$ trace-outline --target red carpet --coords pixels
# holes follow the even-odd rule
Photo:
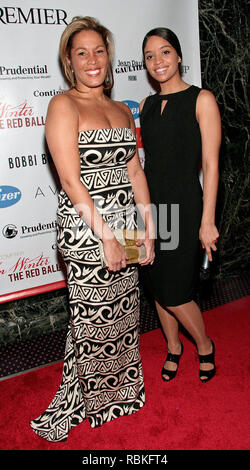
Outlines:
[[[85,450],[181,450],[249,450],[250,425],[249,384],[250,369],[249,364],[249,338],[250,334],[249,315],[250,298],[246,297],[209,311],[203,314],[208,334],[213,338],[216,348],[217,375],[207,384],[201,384],[198,375],[198,361],[195,354],[195,347],[188,339],[182,336],[184,347],[184,354],[180,362],[179,372],[175,380],[167,384],[161,380],[160,373],[166,352],[166,344],[160,329],[145,333],[141,337],[141,352],[144,371],[146,394],[146,406],[134,415],[119,418],[96,429],[92,429],[87,421],[72,430],[66,443],[50,443],[38,437],[29,426],[29,421],[44,411],[56,391],[61,379],[62,363],[52,365],[11,378],[0,381],[1,411],[0,442],[1,450],[74,450],[78,449]]]

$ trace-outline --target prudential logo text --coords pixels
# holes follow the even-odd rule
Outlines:
[[[5,208],[11,206],[15,204],[20,200],[22,195],[20,190],[17,188],[12,186],[2,185],[4,186],[0,186],[0,208]]]

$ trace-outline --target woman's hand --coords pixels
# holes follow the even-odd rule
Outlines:
[[[199,235],[200,240],[203,248],[205,249],[208,256],[209,261],[212,261],[212,257],[211,248],[213,251],[217,251],[216,243],[218,239],[219,235],[219,233],[214,223],[202,223],[200,228]]]
[[[126,262],[127,258],[125,250],[123,246],[117,241],[115,237],[111,238],[113,239],[108,239],[104,241],[103,242],[103,246],[106,259],[107,263],[108,270],[116,272],[126,267]]]
[[[143,244],[145,245],[146,251],[146,258],[142,261],[139,264],[142,266],[149,264],[153,264],[155,258],[154,243],[154,238],[147,236],[149,235],[145,233],[145,237],[138,240],[136,244],[137,246],[141,246]]]

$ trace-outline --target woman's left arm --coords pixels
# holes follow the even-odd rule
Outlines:
[[[212,255],[211,250],[216,251],[217,249],[216,244],[219,234],[215,224],[215,215],[219,176],[219,153],[221,142],[221,122],[220,113],[214,96],[209,90],[201,90],[198,96],[196,111],[197,119],[200,128],[202,144],[202,161],[203,183],[203,210],[199,235],[203,247],[207,252],[209,260],[212,261]]]
[[[145,245],[147,255],[145,260],[140,263],[141,265],[152,264],[155,256],[154,251],[154,246],[155,232],[153,219],[152,215],[150,195],[147,182],[146,177],[141,165],[138,154],[138,150],[136,153],[127,163],[128,174],[130,179],[133,191],[135,203],[141,215],[145,225],[145,238],[139,242]],[[129,108],[126,106],[129,119],[130,123],[130,127],[136,138],[136,130],[134,120]]]

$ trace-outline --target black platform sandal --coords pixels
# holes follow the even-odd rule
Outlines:
[[[177,369],[175,370],[171,370],[167,369],[163,366],[161,373],[162,379],[167,382],[175,378],[176,374],[177,374],[179,362],[181,357],[183,353],[183,345],[181,342],[181,353],[179,354],[173,354],[170,352],[169,351],[165,362],[170,361],[168,362],[173,362],[177,364]],[[166,375],[170,378],[169,379],[165,378],[164,375]]]
[[[209,370],[201,370],[200,368],[199,373],[201,382],[207,382],[213,378],[216,372],[215,359],[215,348],[214,344],[212,340],[210,340],[212,345],[212,351],[210,354],[204,355],[198,354],[200,364],[207,363],[209,363],[213,365],[214,366],[213,369]],[[202,378],[200,377],[204,377],[205,378]]]

